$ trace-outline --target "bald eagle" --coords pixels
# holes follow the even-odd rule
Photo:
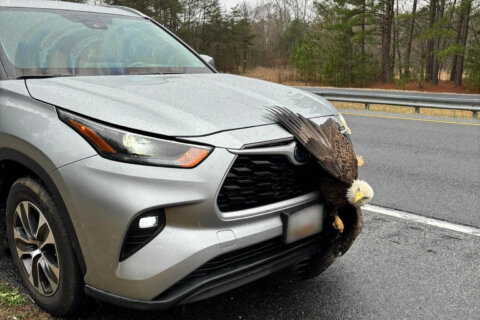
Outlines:
[[[339,210],[352,206],[357,209],[366,204],[372,199],[374,192],[368,183],[358,179],[358,161],[350,141],[339,131],[339,124],[330,118],[325,123],[318,125],[301,115],[297,114],[286,108],[278,107],[269,107],[268,109],[272,117],[286,129],[304,146],[306,150],[314,156],[318,165],[318,186],[333,219],[332,226],[342,234],[344,227],[343,221],[339,216]]]

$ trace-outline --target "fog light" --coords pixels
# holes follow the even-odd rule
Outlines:
[[[158,224],[158,216],[149,216],[147,217],[142,217],[139,221],[139,228],[142,229],[152,228],[157,226]]]
[[[126,233],[125,238],[120,255],[119,261],[123,261],[131,256],[156,237],[164,228],[166,224],[166,217],[163,209],[154,209],[138,216],[133,220]]]

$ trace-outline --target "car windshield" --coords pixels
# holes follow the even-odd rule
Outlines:
[[[212,72],[198,57],[163,29],[146,19],[134,17],[83,12],[56,10],[0,8],[0,55],[4,56],[4,63],[13,70],[15,78],[90,75],[160,74],[167,73],[207,73]]]

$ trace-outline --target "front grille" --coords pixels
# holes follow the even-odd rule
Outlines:
[[[294,198],[308,193],[314,190],[314,182],[312,173],[313,169],[312,165],[308,164],[299,166],[292,164],[285,156],[279,155],[240,155],[236,159],[225,180],[217,198],[217,204],[221,212],[227,212],[247,209],[270,204]]]

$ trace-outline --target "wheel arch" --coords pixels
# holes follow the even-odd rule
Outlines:
[[[59,210],[68,233],[78,263],[83,275],[86,275],[86,266],[82,251],[72,222],[66,206],[61,194],[56,185],[46,170],[34,160],[28,156],[14,149],[2,148],[0,151],[0,208],[6,204],[6,199],[12,183],[11,179],[15,180],[23,176],[32,175],[40,180],[45,186],[51,194]],[[4,181],[5,173],[5,169],[12,169],[7,166],[13,166],[18,170],[17,174],[10,174],[11,178],[8,177]],[[0,219],[0,233],[4,227],[5,219]]]

